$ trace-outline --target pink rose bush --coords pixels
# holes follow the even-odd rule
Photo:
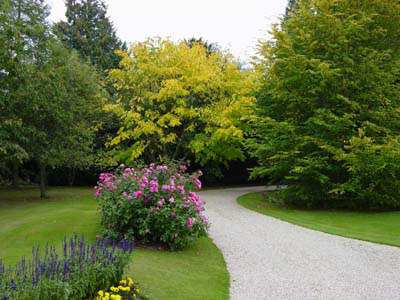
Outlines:
[[[183,165],[163,165],[149,164],[151,165],[139,168],[126,168],[123,164],[113,173],[104,173],[100,174],[98,183],[95,189],[100,208],[101,222],[105,228],[103,234],[105,238],[109,238],[114,240],[131,239],[145,243],[162,243],[174,250],[181,249],[189,244],[199,237],[207,235],[208,222],[204,214],[204,203],[196,192],[201,189],[201,182],[198,177],[202,175],[201,171],[193,174],[186,173],[187,167]]]

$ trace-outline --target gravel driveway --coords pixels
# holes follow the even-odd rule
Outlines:
[[[400,248],[380,245],[341,237],[303,228],[246,209],[236,204],[236,197],[246,193],[264,190],[263,186],[209,191],[200,192],[202,199],[208,202],[206,212],[211,222],[210,235],[225,257],[230,275],[230,300],[260,300],[264,299],[281,300],[312,300],[316,299],[327,300],[331,299],[346,300],[400,300]]]

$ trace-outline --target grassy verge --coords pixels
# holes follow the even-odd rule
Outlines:
[[[263,199],[261,193],[251,193],[239,197],[237,201],[241,205],[251,210],[283,220],[288,222],[316,230],[341,236],[395,246],[400,246],[400,212],[356,212],[332,210],[302,210],[283,207],[273,204],[268,199]],[[271,192],[270,197],[274,195]]]
[[[8,264],[13,264],[20,259],[23,255],[29,258],[33,245],[45,246],[47,242],[58,246],[65,235],[69,236],[75,233],[84,234],[87,239],[94,240],[96,236],[101,230],[97,213],[97,206],[92,188],[55,188],[49,189],[49,198],[42,200],[38,199],[38,191],[32,187],[15,190],[0,189],[0,237],[2,241],[0,249],[0,258]],[[213,299],[218,300],[228,299],[229,278],[223,257],[210,239],[204,238],[185,250],[178,252],[172,252],[153,250],[135,249],[130,266],[127,273],[140,283],[144,294],[150,299]]]

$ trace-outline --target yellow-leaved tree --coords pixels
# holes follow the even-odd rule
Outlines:
[[[118,51],[121,57],[120,68],[112,70],[109,76],[116,90],[115,102],[106,104],[105,110],[117,114],[121,127],[108,143],[114,159],[119,162],[131,162],[139,158],[149,161],[161,161],[167,159],[193,159],[202,164],[212,161],[221,162],[245,158],[242,149],[242,141],[248,129],[246,120],[251,112],[249,107],[254,101],[254,73],[250,70],[240,70],[230,54],[217,49],[211,52],[201,43],[174,42],[155,37],[132,45],[128,51]]]

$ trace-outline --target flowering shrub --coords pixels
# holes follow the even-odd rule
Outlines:
[[[139,291],[140,291],[137,285],[129,276],[125,279],[120,281],[118,286],[112,286],[107,293],[102,290],[101,290],[96,294],[98,295],[96,299],[97,300],[129,300],[142,299],[140,298],[139,297]]]
[[[26,261],[24,256],[15,268],[7,267],[0,261],[0,300],[37,300],[86,299],[92,296],[100,289],[106,289],[114,283],[120,280],[133,248],[133,243],[125,241],[117,243],[106,241],[97,241],[91,244],[86,243],[83,237],[80,238],[76,235],[68,241],[64,238],[62,255],[58,254],[54,246],[46,247],[44,258],[40,256],[39,248],[33,248],[31,261]]]
[[[207,233],[207,218],[202,214],[204,202],[200,200],[199,196],[195,191],[201,189],[201,181],[197,178],[202,175],[201,171],[190,175],[186,173],[186,166],[173,164],[169,165],[160,165],[150,164],[150,166],[135,169],[126,167],[122,164],[114,173],[100,174],[99,181],[95,191],[100,205],[101,221],[105,227],[104,236],[113,240],[132,239],[146,243],[151,242],[166,244],[172,250],[181,249],[197,238]]]

